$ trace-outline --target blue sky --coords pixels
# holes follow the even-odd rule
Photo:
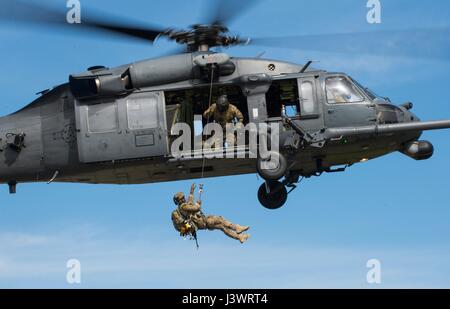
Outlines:
[[[134,186],[59,184],[28,184],[19,186],[17,195],[9,196],[4,185],[0,210],[0,287],[23,287],[98,288],[102,287],[173,288],[246,288],[307,288],[314,287],[357,288],[450,287],[450,210],[448,182],[450,148],[448,131],[426,132],[423,137],[433,142],[437,151],[430,161],[416,162],[398,153],[353,167],[346,172],[306,180],[292,193],[286,206],[274,212],[263,209],[257,202],[256,191],[261,182],[255,175],[201,180],[205,184],[204,205],[206,213],[220,214],[239,223],[251,225],[252,238],[243,246],[217,232],[200,232],[200,250],[196,251],[193,243],[179,238],[170,221],[173,192],[189,189],[190,181]],[[5,115],[20,108],[34,99],[36,92],[67,81],[68,75],[98,64],[112,66],[160,55],[175,47],[163,41],[153,46],[133,42],[79,35],[70,36],[39,28],[2,25],[0,29],[0,90],[0,114]],[[432,2],[397,0],[382,1],[382,25],[369,25],[366,21],[366,0],[326,1],[266,0],[232,24],[232,28],[250,36],[267,36],[347,32],[449,26],[450,2],[441,0]],[[351,55],[277,48],[249,47],[228,50],[234,56],[254,56],[266,51],[265,57],[303,63],[310,59],[321,60],[316,66],[332,71],[343,71],[399,104],[408,101],[415,102],[414,112],[424,120],[450,118],[448,87],[450,79],[450,61],[357,54]],[[88,5],[157,24],[180,27],[196,23],[206,1],[132,1],[90,1]],[[373,286],[366,283],[366,262],[374,257],[382,262],[382,285]],[[82,269],[82,284],[74,287],[66,283],[66,262],[72,258],[80,259]],[[62,6],[65,1],[49,1]]]

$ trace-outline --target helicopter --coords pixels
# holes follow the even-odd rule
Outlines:
[[[54,182],[100,184],[141,184],[257,173],[264,180],[258,191],[258,200],[266,209],[278,209],[286,203],[289,193],[296,188],[301,179],[328,173],[344,172],[350,166],[399,151],[415,160],[425,160],[432,157],[434,150],[433,143],[419,139],[424,131],[450,128],[450,120],[422,122],[412,111],[414,105],[409,102],[397,105],[363,86],[346,73],[313,69],[311,60],[302,65],[279,60],[233,57],[221,50],[229,47],[259,43],[264,43],[264,39],[251,39],[230,35],[226,24],[250,7],[256,1],[247,1],[238,7],[234,1],[219,1],[208,22],[194,25],[184,30],[163,27],[137,26],[101,14],[102,18],[84,18],[80,25],[68,25],[60,12],[44,6],[14,0],[11,5],[19,6],[21,13],[16,21],[46,24],[73,29],[102,31],[151,42],[163,37],[184,46],[183,52],[109,68],[104,66],[91,66],[84,72],[70,75],[67,83],[39,93],[39,98],[13,114],[0,118],[0,182],[8,185],[10,194],[15,194],[17,183]],[[187,123],[193,130],[193,139],[200,137],[207,122],[202,116],[203,112],[224,93],[242,113],[244,124],[271,124],[279,128],[279,147],[271,152],[278,157],[277,164],[263,168],[266,159],[259,155],[251,156],[247,146],[239,147],[233,145],[213,150],[217,152],[230,151],[244,155],[235,159],[209,158],[202,147],[189,151],[190,156],[175,156],[171,146],[180,134],[172,129],[179,123]],[[8,19],[7,14],[0,14],[0,20]]]

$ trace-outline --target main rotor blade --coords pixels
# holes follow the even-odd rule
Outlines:
[[[213,4],[207,6],[208,10],[209,11],[205,12],[207,17],[204,23],[213,24],[218,24],[226,26],[243,14],[251,8],[263,0],[212,0]]]
[[[130,38],[138,39],[153,42],[161,33],[166,30],[161,27],[157,27],[145,25],[138,25],[132,22],[124,22],[125,18],[113,16],[104,12],[94,11],[90,9],[81,11],[81,24],[70,24],[66,18],[68,10],[63,4],[59,9],[36,3],[31,1],[27,2],[20,0],[2,0],[2,8],[0,12],[0,21],[14,22],[36,24],[41,25],[56,26],[60,29],[71,30],[104,31]],[[87,17],[87,13],[95,12],[95,15],[91,14]]]
[[[316,51],[374,55],[391,56],[398,56],[446,60],[450,60],[450,27],[444,27],[442,28],[435,28],[404,30],[369,32],[306,35],[253,39],[251,43],[256,45],[265,46],[271,46]]]

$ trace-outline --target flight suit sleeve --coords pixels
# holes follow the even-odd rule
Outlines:
[[[178,231],[180,231],[180,226],[183,224],[184,220],[177,211],[173,211],[172,214],[171,218],[173,223],[174,228]]]
[[[189,203],[189,200],[188,202],[183,204],[180,206],[183,211],[188,212],[197,212],[201,210],[201,204],[197,202],[198,203],[192,203],[194,202]]]
[[[188,212],[196,212],[200,211],[201,207],[201,202],[199,201],[198,200],[195,204],[195,198],[194,194],[196,186],[195,184],[192,184],[189,195],[187,201],[180,206],[183,211]]]
[[[214,104],[210,106],[203,114],[203,118],[207,119],[211,117],[212,115],[213,117],[214,111],[215,113],[216,105]]]
[[[193,193],[191,193],[188,198],[187,203],[189,204],[193,204],[194,202],[194,200],[195,198]]]
[[[233,111],[234,115],[233,116],[237,118],[237,120],[241,123],[243,123],[244,119],[244,117],[242,113],[237,107],[233,105]]]

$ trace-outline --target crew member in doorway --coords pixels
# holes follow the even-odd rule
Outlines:
[[[218,98],[216,103],[212,105],[203,113],[203,117],[208,121],[212,119],[215,122],[221,125],[226,142],[228,146],[234,146],[236,141],[235,135],[235,131],[238,127],[243,125],[244,117],[242,113],[235,105],[231,104],[227,96],[223,95]]]

